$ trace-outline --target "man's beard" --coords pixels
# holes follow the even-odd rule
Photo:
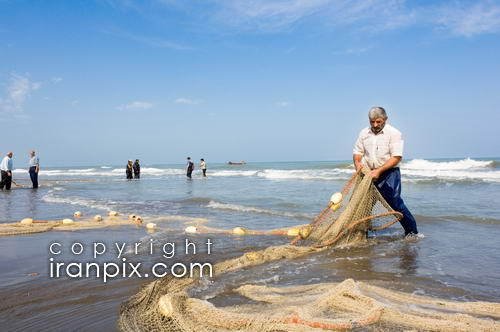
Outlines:
[[[373,127],[371,127],[372,132],[375,134],[377,134],[382,131],[385,126],[385,124],[377,128]]]

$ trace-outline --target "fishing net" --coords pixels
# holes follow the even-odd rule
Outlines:
[[[399,329],[408,328],[422,330],[467,331],[473,326],[476,330],[499,330],[500,304],[480,302],[460,303],[393,291],[348,279],[338,284],[329,283],[281,287],[271,287],[247,284],[236,287],[232,290],[249,300],[244,303],[219,307],[205,300],[190,296],[190,291],[197,287],[208,287],[205,278],[183,278],[165,277],[149,284],[123,304],[120,311],[119,326],[123,331],[312,331],[367,328],[383,329],[387,327]],[[398,221],[401,215],[390,207],[373,184],[368,172],[364,170],[353,175],[342,190],[342,199],[330,202],[312,223],[299,229],[299,234],[290,245],[272,246],[259,251],[248,252],[239,257],[220,262],[214,266],[215,278],[220,282],[235,273],[243,273],[251,267],[277,261],[290,260],[324,250],[333,245],[349,245],[365,239],[366,231],[386,228]]]
[[[18,223],[5,223],[0,225],[0,236],[20,235],[37,233],[46,232],[51,230],[57,225],[54,223],[34,223],[29,225]]]
[[[71,231],[103,228],[115,226],[131,225],[135,225],[135,223],[127,218],[119,217],[108,217],[100,221],[96,221],[89,218],[84,218],[68,223],[64,223],[63,221],[51,220],[34,220],[29,223],[18,222],[16,223],[4,223],[0,224],[0,236],[26,235],[51,231]]]
[[[202,279],[165,277],[149,284],[123,304],[120,311],[119,328],[124,331],[303,331],[343,330],[357,328],[383,330],[389,327],[396,330],[411,329],[434,331],[470,331],[472,327],[479,331],[492,331],[500,329],[500,304],[483,302],[463,303],[393,291],[348,279],[340,283],[326,283],[281,287],[272,287],[248,284],[237,287],[231,290],[248,299],[248,303],[218,307],[208,301],[189,296],[190,290],[196,287],[207,287]],[[283,245],[246,253],[240,257],[227,260],[214,265],[217,280],[223,279],[234,273],[245,273],[250,267],[279,260],[289,260],[327,249],[289,245]]]
[[[332,194],[332,199],[319,215],[315,219],[310,225],[301,229],[298,236],[294,239],[293,244],[306,245],[318,247],[356,243],[366,238],[367,231],[371,231],[380,230],[388,227],[402,218],[402,214],[393,210],[385,200],[374,185],[367,168],[355,173],[346,184],[340,193]]]

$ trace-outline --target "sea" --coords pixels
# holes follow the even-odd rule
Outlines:
[[[153,234],[144,228],[127,226],[102,229],[44,233],[0,238],[0,296],[4,299],[0,305],[0,319],[11,329],[64,329],[69,323],[72,329],[115,329],[120,304],[153,278],[121,278],[109,283],[93,279],[49,279],[48,246],[55,241],[61,242],[64,251],[76,240],[88,245],[96,241],[153,242],[161,244],[170,239],[182,240],[185,235],[184,229],[196,220],[203,220],[203,226],[224,230],[240,227],[257,230],[269,230],[309,223],[326,205],[332,193],[339,191],[354,172],[351,161],[249,162],[243,165],[231,165],[207,161],[207,177],[202,177],[201,170],[196,168],[191,179],[186,178],[184,164],[151,165],[143,163],[139,180],[125,180],[125,165],[98,165],[90,167],[42,167],[39,177],[40,189],[30,189],[29,175],[25,169],[15,169],[13,173],[17,185],[9,192],[0,192],[0,223],[15,222],[27,217],[39,220],[57,220],[72,218],[75,211],[80,211],[84,216],[105,215],[110,211],[140,215],[145,221],[174,216],[183,217],[171,222],[161,222]],[[461,301],[500,301],[500,158],[460,158],[456,159],[416,159],[404,161],[400,166],[402,177],[402,197],[416,219],[421,237],[414,241],[404,241],[402,228],[397,224],[385,230],[370,234],[367,243],[358,247],[338,248],[289,262],[258,267],[214,285],[209,291],[200,291],[197,296],[222,305],[238,300],[231,293],[232,287],[244,283],[264,284],[273,286],[325,282],[336,282],[351,278],[406,292]],[[214,244],[210,260],[219,261],[252,250],[289,242],[290,238],[274,236],[238,236],[226,234],[195,234],[201,242],[210,237]]]

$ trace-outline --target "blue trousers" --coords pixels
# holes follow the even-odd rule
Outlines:
[[[31,166],[29,169],[29,174],[32,182],[33,188],[38,188],[38,173],[36,173],[36,166]]]
[[[417,234],[418,232],[415,219],[404,203],[403,199],[401,197],[401,178],[400,169],[397,167],[386,171],[382,174],[378,180],[374,181],[374,183],[388,204],[395,210],[403,214],[403,217],[400,222],[405,231],[405,235],[412,233]]]

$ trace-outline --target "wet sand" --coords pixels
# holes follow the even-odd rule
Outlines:
[[[85,330],[116,330],[120,305],[154,278],[118,278],[104,284],[101,279],[48,279],[48,252],[39,248],[47,248],[48,244],[55,240],[65,243],[81,241],[85,244],[95,240],[118,241],[134,241],[140,238],[147,239],[154,235],[146,233],[144,229],[123,227],[110,229],[49,233],[3,238],[0,244],[0,262],[2,266],[10,266],[0,272],[0,295],[3,299],[0,305],[0,322],[4,330],[48,330],[55,331],[71,329]],[[222,280],[215,277],[210,289],[193,289],[192,296],[208,300],[217,306],[224,307],[229,305],[249,303],[247,299],[233,290],[244,284],[251,284],[281,287],[343,281],[350,278],[388,289],[414,294],[461,301],[485,301],[498,302],[500,296],[499,292],[481,291],[481,284],[488,281],[478,279],[474,292],[465,288],[448,286],[446,282],[423,276],[417,272],[421,267],[419,254],[426,239],[419,243],[408,243],[395,236],[389,235],[370,239],[366,244],[355,247],[331,249],[304,257],[246,269],[243,274],[234,274]],[[211,260],[220,261],[272,245],[288,243],[288,238],[272,236],[230,236],[218,234],[211,237],[216,245]],[[168,240],[181,241],[187,237],[178,231],[158,236],[168,236]],[[376,324],[370,328],[391,328],[397,331],[398,327]],[[158,257],[144,256],[143,260],[153,260]],[[202,241],[206,235],[194,236]]]

